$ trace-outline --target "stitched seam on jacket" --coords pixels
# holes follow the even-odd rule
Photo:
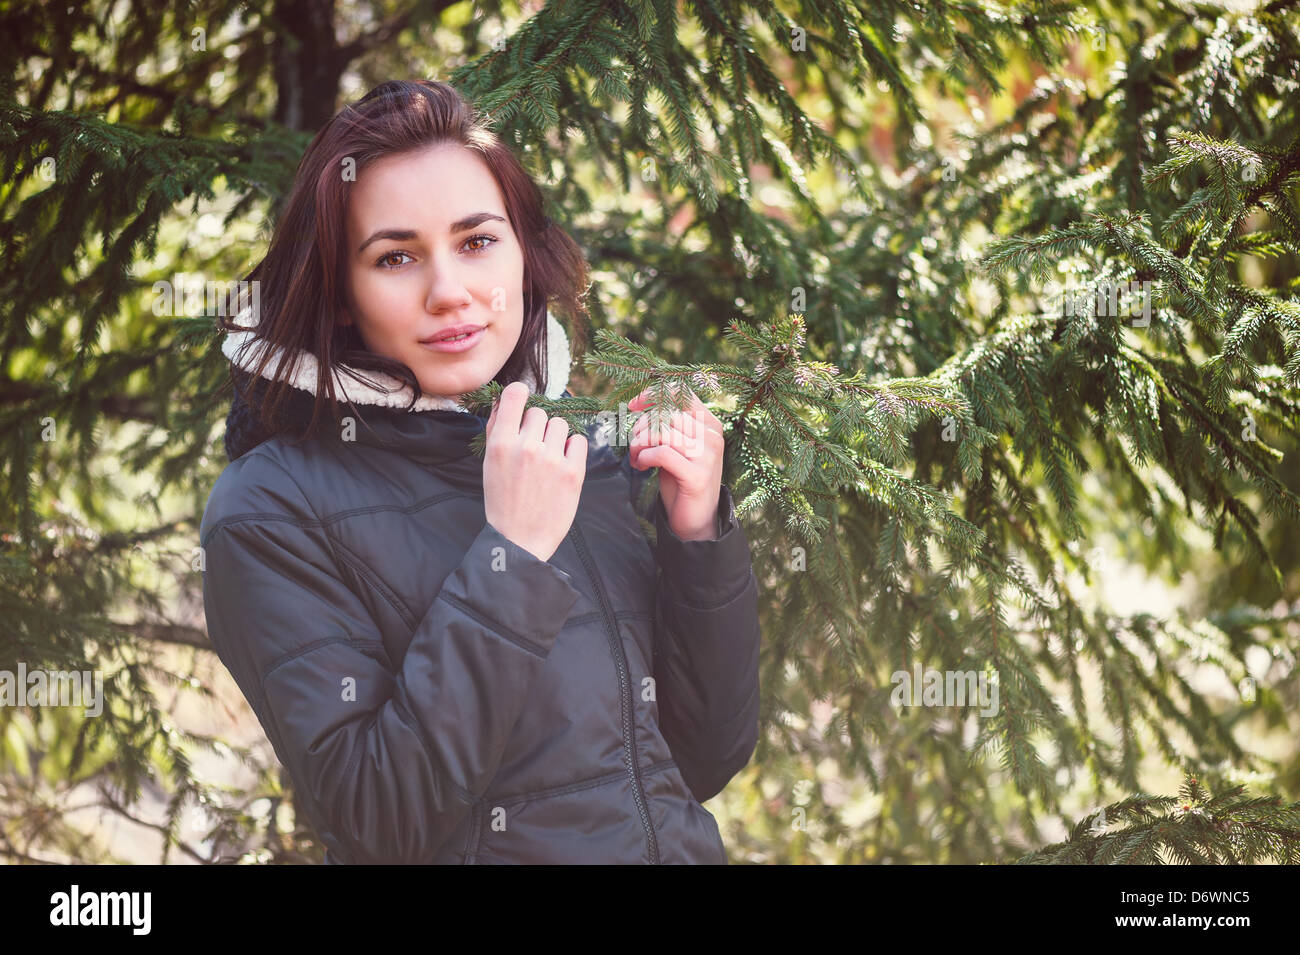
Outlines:
[[[321,647],[336,643],[343,643],[354,647],[351,640],[339,638],[326,638],[312,643],[272,663],[262,675],[262,693],[265,700],[265,681],[273,671],[291,660]],[[431,764],[437,767],[428,740],[419,721],[414,721],[411,725],[429,756]],[[274,517],[274,519],[284,520],[302,527],[312,526],[324,528],[327,523],[319,519],[313,510],[313,520]],[[273,459],[268,458],[286,477],[310,507],[310,500],[299,485],[285,468]],[[472,805],[475,797],[453,780],[449,781],[462,799]],[[394,711],[403,722],[407,722],[402,716],[402,711],[406,709],[395,695],[391,699],[394,704]],[[212,530],[209,539],[224,526],[235,523],[237,519],[232,517],[218,523]],[[325,537],[337,561],[339,551],[335,548],[332,536],[326,533]],[[435,497],[426,502],[426,506],[441,499],[459,496],[453,493]],[[402,509],[398,508],[377,507],[368,510]],[[280,732],[278,721],[274,721]],[[412,513],[419,508],[411,508]],[[338,519],[340,515],[335,515],[333,519]],[[256,518],[264,515],[251,515]]]
[[[387,671],[391,674],[393,673],[393,666],[386,650],[382,645],[378,645],[373,642],[360,643],[349,641],[361,652],[369,656],[381,665]]]
[[[434,755],[424,728],[396,694],[391,698],[396,715],[415,732],[427,754],[434,772],[438,773],[438,761]],[[472,806],[475,801],[474,795],[468,790],[452,779],[448,778],[449,782],[463,801]]]
[[[566,621],[565,629],[573,628],[585,624],[603,622],[603,613],[598,610],[571,617]],[[653,621],[654,617],[652,613],[637,611],[616,611],[615,616],[616,620],[622,621],[627,620],[640,620]]]
[[[282,517],[273,515],[253,515],[265,519],[286,521],[301,528],[318,527],[323,530],[326,542],[337,568],[340,561],[340,550],[332,536],[325,529],[327,524],[322,521],[311,506],[310,500],[301,487],[284,466],[270,457],[262,455],[282,472],[306,503],[313,517],[309,520]],[[216,524],[209,535],[209,542],[221,528],[236,523],[239,516],[233,516]],[[264,679],[278,663],[273,663],[263,675]],[[317,644],[309,644],[303,651],[321,645],[318,641]],[[384,648],[386,657],[388,651]]]
[[[547,653],[544,649],[496,622],[480,614],[477,610],[458,598],[441,592],[438,597],[472,618],[481,625],[524,650],[545,660]]]
[[[319,639],[282,656],[272,661],[262,673],[263,684],[273,671],[299,657],[326,646],[338,643],[343,644],[356,649],[355,644],[349,639],[341,637]]]
[[[370,655],[365,646],[382,652],[387,660],[387,652],[379,641],[363,640],[354,641],[340,638],[327,638],[312,643],[272,662],[263,674],[259,694],[259,703],[275,727],[279,739],[285,740],[283,729],[267,704],[268,697],[265,691],[265,681],[275,669],[307,653],[331,644],[341,643]],[[344,773],[346,778],[360,758],[362,747],[357,747],[357,751],[350,758]],[[366,725],[373,724],[377,719],[372,713]],[[254,708],[260,719],[261,714],[256,706]]]
[[[579,791],[602,787],[628,778],[627,770],[620,769],[561,786],[500,797],[484,797],[495,806],[505,806],[568,794]],[[666,770],[675,764],[675,760],[670,758],[649,765],[641,771],[643,776],[650,775]]]
[[[369,656],[368,648],[381,652],[386,660],[388,656],[386,649],[381,641],[373,640],[334,637],[336,638],[323,638],[273,660],[262,673],[261,678],[263,684],[274,670],[298,657],[331,644],[340,643],[364,653]],[[261,699],[265,700],[265,693],[263,688]]]
[[[464,492],[446,492],[409,505],[374,505],[337,512],[323,519],[318,517],[307,519],[269,512],[242,512],[228,516],[212,526],[209,537],[222,527],[254,520],[285,522],[301,527],[323,527],[354,516],[392,511],[413,514],[448,499],[459,497],[474,497]],[[272,458],[266,458],[287,475],[286,469]],[[301,495],[303,490],[289,477]]]
[[[379,595],[392,606],[407,627],[413,631],[419,622],[391,589],[365,565],[363,560],[339,541],[335,540],[327,533],[339,556],[364,578]]]

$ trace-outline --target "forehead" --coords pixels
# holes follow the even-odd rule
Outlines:
[[[406,225],[414,227],[443,230],[452,222],[469,214],[482,211],[495,212],[508,218],[501,192],[485,161],[479,154],[458,144],[442,144],[426,149],[383,157],[360,170],[350,192],[348,211],[349,228],[356,231],[383,226]]]

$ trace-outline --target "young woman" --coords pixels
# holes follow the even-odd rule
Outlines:
[[[578,322],[586,269],[578,246],[543,215],[537,185],[451,86],[430,81],[385,83],[332,118],[305,154],[264,259],[253,272],[259,303],[225,325],[236,393],[227,425],[228,465],[211,491],[202,522],[205,608],[210,639],[264,728],[331,863],[726,863],[717,823],[703,807],[748,761],[757,742],[759,624],[750,550],[722,483],[722,425],[693,394],[693,408],[653,431],[641,415],[622,462],[594,430],[570,436],[565,421],[524,405],[529,394],[568,395],[568,336],[547,309],[553,298]],[[637,519],[638,489],[652,466],[660,468],[653,551]],[[456,400],[490,380],[506,386],[486,422]],[[485,429],[483,458],[468,446]]]

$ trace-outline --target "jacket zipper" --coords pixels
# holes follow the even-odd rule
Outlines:
[[[620,701],[625,755],[635,801],[645,830],[650,862],[657,865],[660,861],[656,835],[647,811],[636,751],[634,722],[631,717],[633,704],[626,656],[618,634],[616,622],[602,585],[596,573],[583,535],[576,520],[572,526],[574,544],[595,590],[604,616],[606,634],[619,676],[621,695]]]

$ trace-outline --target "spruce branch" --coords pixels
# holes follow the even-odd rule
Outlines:
[[[1045,846],[1015,861],[1019,864],[1202,864],[1239,865],[1263,863],[1294,864],[1300,860],[1300,802],[1283,803],[1279,796],[1245,796],[1245,785],[1230,786],[1215,796],[1191,774],[1185,776],[1177,797],[1139,794],[1107,804],[1069,824],[1069,835],[1065,841]]]

